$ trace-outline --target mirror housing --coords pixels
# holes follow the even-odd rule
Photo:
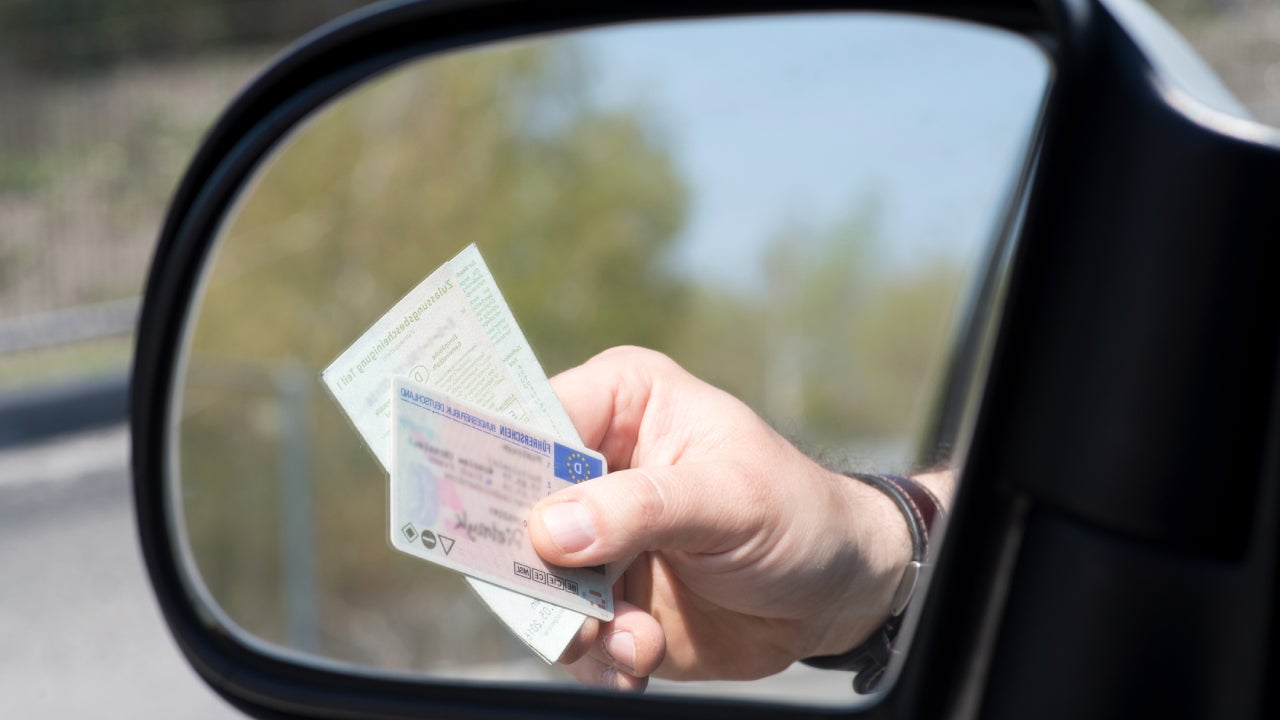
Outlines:
[[[531,33],[634,20],[732,14],[861,9],[919,12],[1002,27],[1036,39],[1052,58],[1055,74],[1021,218],[1009,218],[1008,277],[994,274],[982,293],[1002,311],[988,323],[975,318],[957,356],[958,368],[991,352],[982,403],[944,547],[900,679],[868,713],[884,717],[1170,715],[1266,716],[1280,711],[1280,692],[1265,682],[1277,672],[1280,487],[1275,374],[1280,346],[1280,284],[1273,282],[1280,223],[1273,192],[1280,168],[1278,134],[1204,102],[1204,92],[1183,82],[1185,62],[1154,25],[1122,0],[836,2],[788,3],[759,1],[578,3],[455,0],[388,4],[352,16],[301,40],[242,93],[210,133],[174,196],[149,277],[136,351],[131,407],[136,504],[143,554],[165,618],[194,669],[224,697],[251,716],[490,716],[649,716],[702,717],[715,708],[742,717],[815,716],[823,712],[775,705],[632,697],[434,682],[290,662],[214,631],[184,585],[168,495],[169,396],[183,328],[219,223],[254,164],[305,116],[348,87],[408,58]]]

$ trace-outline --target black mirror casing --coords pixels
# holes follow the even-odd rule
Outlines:
[[[945,543],[899,679],[867,717],[1266,717],[1280,715],[1280,596],[1280,395],[1275,381],[1280,349],[1280,202],[1280,134],[1206,108],[1180,89],[1153,58],[1140,33],[1096,0],[781,3],[764,1],[576,3],[458,0],[381,5],[304,38],[245,90],[210,133],[173,198],[149,276],[135,359],[131,411],[135,498],[142,548],[161,608],[184,654],[213,689],[245,712],[260,717],[640,717],[700,717],[729,710],[739,717],[821,717],[836,710],[510,688],[380,677],[298,664],[257,651],[206,623],[185,586],[170,519],[167,448],[171,389],[184,324],[221,219],[250,171],[296,122],[343,90],[410,57],[529,33],[632,20],[754,13],[863,9],[926,13],[997,26],[1032,37],[1052,59],[1054,76],[1034,156],[1026,171],[1023,213],[1008,219],[1008,250],[994,261],[982,297],[1000,312],[974,319],[955,363],[987,367],[985,385]]]

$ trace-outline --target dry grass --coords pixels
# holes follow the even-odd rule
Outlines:
[[[8,78],[0,83],[0,199],[0,318],[139,294],[168,197],[203,133],[224,105],[262,63],[263,53],[206,58],[178,63],[123,66],[93,78],[46,83]]]

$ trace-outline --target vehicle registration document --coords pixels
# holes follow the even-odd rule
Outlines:
[[[529,426],[566,445],[579,446],[583,444],[518,326],[474,243],[429,275],[397,303],[322,372],[322,380],[375,457],[390,474],[392,466],[392,381],[400,376],[495,414]],[[543,660],[553,663],[576,635],[586,615],[469,576],[466,581],[492,611]],[[607,577],[611,582],[619,572],[611,565]]]

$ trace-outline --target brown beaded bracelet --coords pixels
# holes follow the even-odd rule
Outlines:
[[[893,475],[862,473],[850,473],[849,476],[878,489],[894,501],[906,520],[912,544],[912,560],[907,564],[892,600],[890,618],[857,647],[843,654],[811,657],[801,661],[805,664],[822,669],[836,669],[854,672],[853,687],[856,692],[866,694],[873,692],[887,669],[894,641],[900,629],[903,615],[914,593],[921,571],[929,557],[929,532],[943,512],[940,501],[930,490],[911,478]]]

